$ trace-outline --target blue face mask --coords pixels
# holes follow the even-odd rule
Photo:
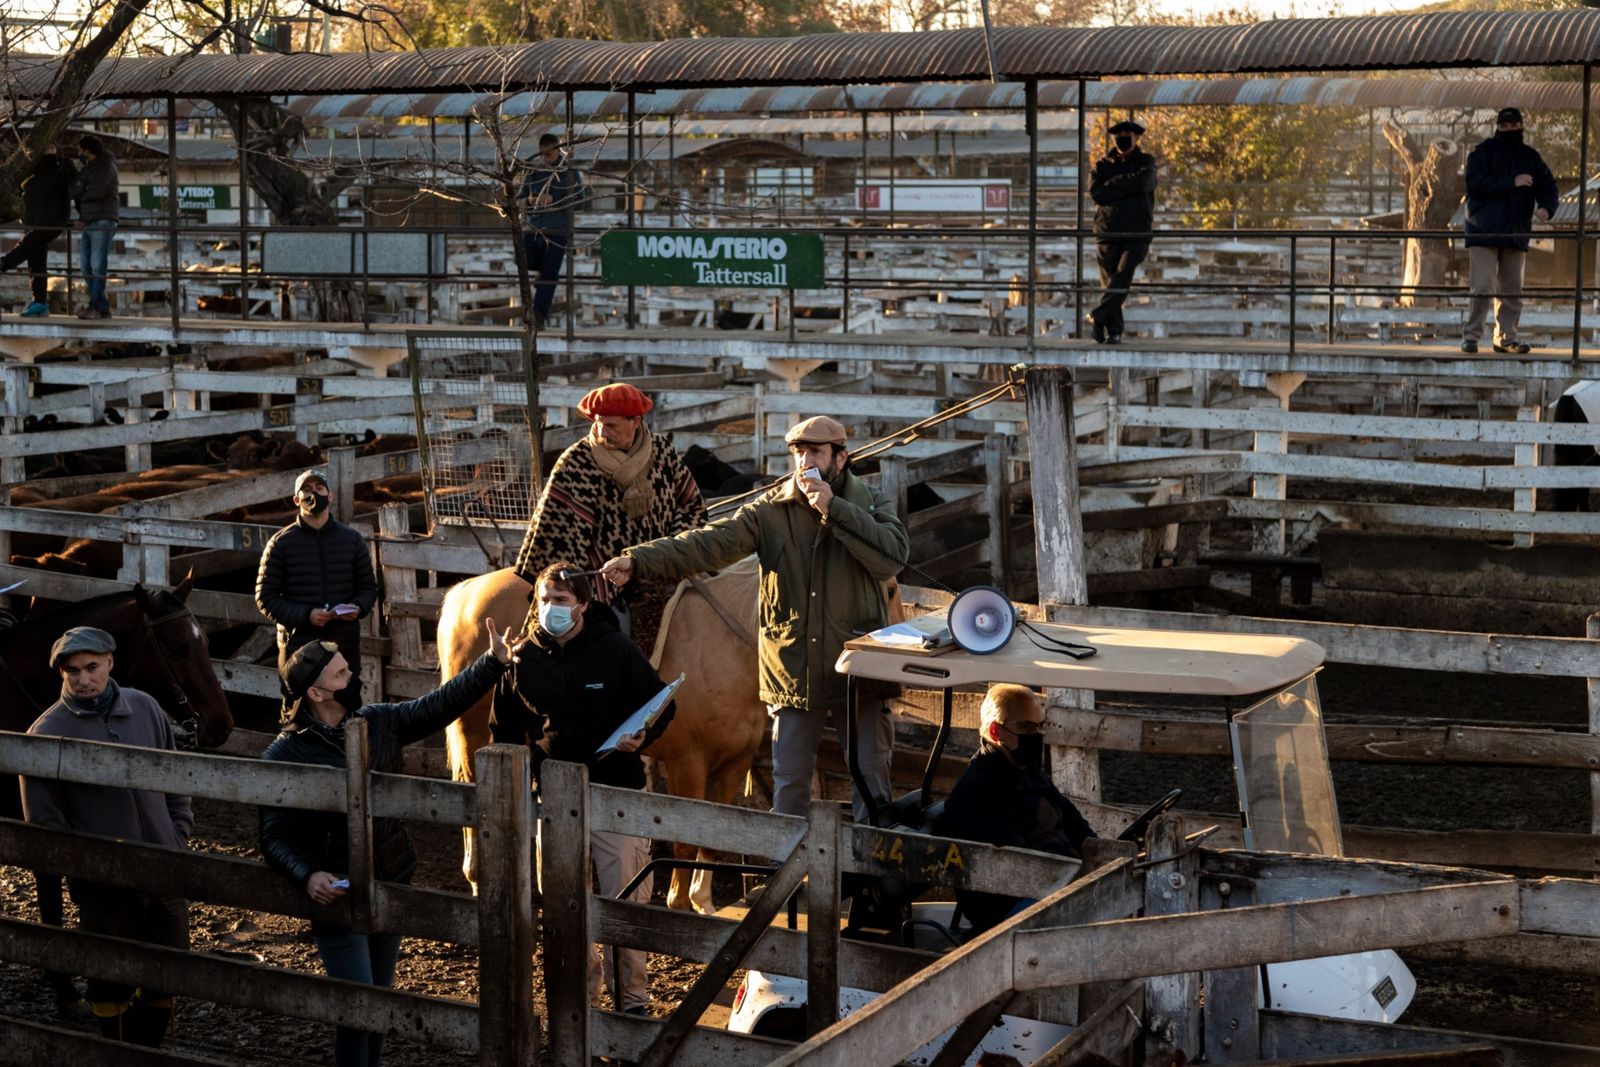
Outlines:
[[[576,622],[571,606],[542,603],[539,608],[539,626],[553,636],[559,637],[569,632]]]

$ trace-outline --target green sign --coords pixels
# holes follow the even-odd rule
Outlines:
[[[824,285],[824,255],[821,235],[740,231],[614,231],[602,235],[602,282],[613,285],[667,285],[733,288],[821,289]]]
[[[179,185],[177,189],[179,210],[191,211],[229,208],[231,204],[231,191],[228,185]],[[146,209],[166,209],[167,185],[143,184],[139,186],[140,207]]]

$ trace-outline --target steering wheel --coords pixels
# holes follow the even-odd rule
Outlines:
[[[1138,816],[1116,839],[1123,841],[1138,841],[1142,840],[1151,823],[1158,817],[1172,808],[1182,794],[1181,788],[1174,788]]]

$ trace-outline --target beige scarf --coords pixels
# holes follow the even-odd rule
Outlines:
[[[638,519],[649,513],[654,502],[649,476],[653,455],[652,433],[641,423],[637,429],[632,446],[625,453],[603,443],[599,426],[596,422],[591,428],[588,438],[592,454],[599,469],[624,488],[623,504],[625,513],[631,518]]]

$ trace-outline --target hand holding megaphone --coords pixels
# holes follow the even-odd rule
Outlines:
[[[797,472],[797,484],[802,494],[806,497],[807,501],[819,514],[826,516],[834,493],[820,470],[814,467],[804,467]]]

